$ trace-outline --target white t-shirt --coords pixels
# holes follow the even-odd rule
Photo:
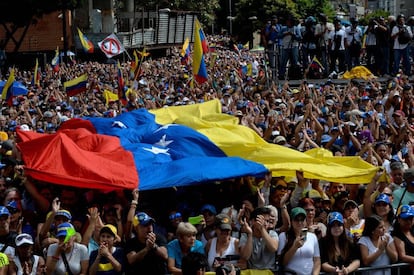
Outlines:
[[[340,50],[345,50],[345,44],[346,34],[343,28],[339,30],[335,30],[329,33],[329,38],[332,42],[330,50],[335,50],[335,46],[336,42],[339,42],[334,38],[338,38],[338,40],[340,39],[339,51]]]
[[[405,49],[409,44],[410,43],[404,44],[400,44],[398,40],[398,35],[397,35],[394,40],[394,49]],[[398,26],[394,26],[392,30],[391,36],[393,36],[400,31],[399,30],[399,29],[401,26],[396,25]],[[403,28],[407,28],[406,29],[409,33],[412,38],[413,36],[413,35],[411,31],[411,28],[406,25],[404,25]]]
[[[307,232],[306,240],[303,246],[297,249],[294,255],[289,262],[284,268],[288,271],[292,271],[299,275],[307,275],[312,274],[314,263],[314,257],[320,257],[320,253],[318,241],[316,235],[312,233]],[[280,256],[287,242],[285,231],[279,235],[279,240],[278,255]]]
[[[363,236],[359,239],[358,244],[360,245],[364,245],[368,250],[368,255],[375,253],[378,249],[379,248],[375,247],[370,238],[371,237],[365,236]],[[373,262],[371,263],[370,267],[383,266],[390,265],[391,263],[390,259],[385,250],[384,250],[382,254]],[[390,275],[391,273],[391,269],[380,269],[382,270],[375,271],[371,271],[367,274],[372,275]],[[389,233],[385,233],[385,235],[389,237],[388,245],[392,243],[394,241],[390,234]]]
[[[89,256],[87,248],[85,245],[74,243],[74,247],[73,247],[71,252],[65,254],[71,271],[75,275],[80,274],[81,270],[81,261],[89,261]],[[61,256],[56,264],[56,268],[52,274],[57,275],[66,275],[67,271],[64,263]],[[55,243],[48,246],[47,256],[54,256],[59,243]]]

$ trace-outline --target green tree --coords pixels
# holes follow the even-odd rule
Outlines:
[[[9,42],[14,43],[14,52],[18,52],[20,46],[31,24],[36,24],[39,19],[45,14],[59,10],[72,10],[78,7],[84,0],[15,0],[7,1],[0,1],[0,25],[5,30],[6,36],[4,40],[0,42],[0,48],[4,49]],[[21,37],[15,37],[16,33],[19,29],[23,29]]]
[[[391,14],[387,11],[381,10],[377,10],[373,12],[366,15],[366,16],[359,19],[359,24],[362,25],[368,25],[368,22],[372,19],[374,19],[382,16],[382,17],[386,18]]]

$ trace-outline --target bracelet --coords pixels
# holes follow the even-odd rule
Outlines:
[[[52,256],[52,260],[53,259],[57,261],[60,260],[60,257],[54,256]]]
[[[283,209],[287,209],[287,206],[285,205],[281,207]]]
[[[131,203],[131,205],[137,205],[138,203],[138,201],[136,200],[132,200]]]

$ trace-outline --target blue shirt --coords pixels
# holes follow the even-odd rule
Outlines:
[[[175,267],[177,268],[181,268],[182,260],[183,255],[182,255],[180,243],[179,243],[178,239],[175,239],[168,243],[167,247],[168,251],[168,258],[172,258],[175,259]],[[195,244],[191,247],[190,252],[197,252],[202,254],[206,254],[204,252],[204,247],[202,242],[198,240],[195,240]]]

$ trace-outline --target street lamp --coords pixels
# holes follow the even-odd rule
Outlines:
[[[229,19],[229,32],[231,36],[232,34],[232,19],[233,21],[232,12],[232,2],[233,1],[229,0],[229,16],[226,18]]]
[[[232,22],[235,18],[236,17],[228,16],[227,18],[229,21],[229,32],[231,36],[232,34]]]

